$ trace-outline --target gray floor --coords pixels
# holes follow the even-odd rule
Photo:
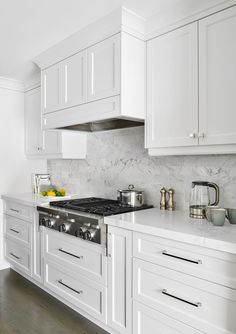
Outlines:
[[[104,331],[72,310],[31,283],[12,270],[8,269],[0,271],[0,334],[108,334]]]

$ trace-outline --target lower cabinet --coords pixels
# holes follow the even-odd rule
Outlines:
[[[136,334],[196,334],[207,333],[201,331],[201,332],[170,317],[164,314],[146,306],[140,303],[134,302],[133,305],[133,333]]]
[[[76,307],[82,310],[90,315],[95,318],[105,323],[106,323],[106,287],[99,284],[95,281],[91,280],[77,272],[73,271],[66,267],[62,267],[57,263],[52,263],[46,260],[45,262],[44,281],[44,285],[49,289],[72,304]]]
[[[32,265],[31,264],[31,250],[28,248],[8,238],[5,238],[5,257],[9,262],[11,264],[17,269],[21,271],[23,273],[27,275],[31,276]]]
[[[132,333],[132,232],[119,228],[109,226],[108,231],[108,325],[119,333],[124,334],[128,334]]]

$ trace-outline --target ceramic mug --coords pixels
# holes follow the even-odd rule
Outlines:
[[[230,224],[236,224],[236,209],[230,208],[226,208],[226,218],[229,220]]]
[[[221,207],[218,206],[207,206],[205,209],[205,213],[206,219],[210,222],[212,222],[211,211],[213,209],[217,209]]]
[[[220,208],[211,208],[210,210],[211,220],[212,224],[216,226],[223,226],[225,222],[226,214],[226,209]]]

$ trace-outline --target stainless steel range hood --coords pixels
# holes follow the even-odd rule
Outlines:
[[[125,119],[118,119],[113,118],[115,119],[103,120],[102,120],[80,124],[73,125],[57,128],[59,129],[72,130],[90,132],[94,132],[112,130],[135,127],[144,125],[144,121],[137,121]]]

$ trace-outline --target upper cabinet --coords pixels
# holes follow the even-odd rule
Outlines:
[[[198,119],[198,59],[197,52],[198,48],[197,31],[197,23],[193,23],[177,30],[152,40],[148,43],[147,58],[147,70],[148,76],[147,89],[147,106],[148,110],[147,123],[147,144],[148,148],[157,147],[182,146],[188,146],[197,145]]]
[[[236,6],[229,9],[208,17],[199,22],[199,100],[200,104],[199,113],[199,122],[200,132],[204,135],[200,137],[200,145],[228,144],[236,144],[236,96],[235,92],[236,82]]]
[[[120,94],[120,35],[116,35],[112,37],[99,43],[92,47],[87,50],[87,88],[88,86],[87,95],[87,101],[93,101],[113,96]]]
[[[42,76],[42,109],[44,113],[48,113],[59,109],[62,103],[62,94],[60,82],[61,82],[61,65],[59,64],[55,64],[57,65],[53,66],[45,71]]]
[[[188,154],[231,153],[236,153],[236,129],[234,125],[236,118],[236,96],[234,90],[236,83],[236,44],[235,40],[236,22],[236,6],[203,19],[151,40],[147,44],[147,110],[146,145],[151,155]]]
[[[142,125],[145,115],[145,43],[141,40],[126,33],[122,32],[106,39],[54,65],[42,70],[42,103],[43,125],[43,129],[53,129],[70,127],[79,124],[108,120],[118,118],[129,119],[137,122]]]
[[[29,90],[25,94],[25,152],[27,157],[45,159],[50,158],[55,159],[59,158],[72,159],[86,159],[86,135],[77,132],[41,130],[41,117],[40,102],[41,98],[40,87]]]

